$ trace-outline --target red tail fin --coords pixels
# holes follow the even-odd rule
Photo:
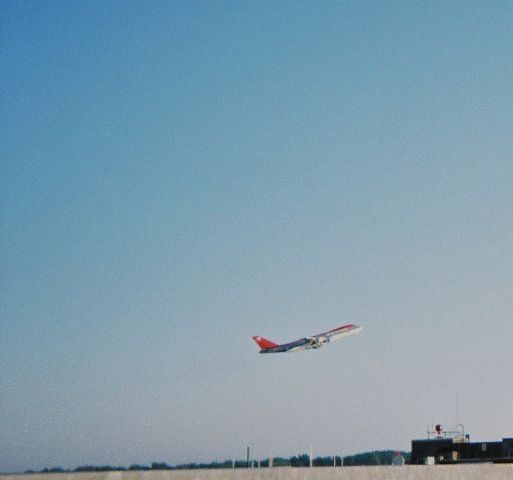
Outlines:
[[[278,345],[278,344],[259,336],[254,336],[253,339],[258,345],[262,350],[263,350],[271,348],[279,346]]]

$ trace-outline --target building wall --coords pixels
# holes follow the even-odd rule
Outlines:
[[[412,440],[412,445],[411,464],[425,464],[428,457],[434,457],[436,463],[444,463],[472,461],[489,461],[500,460],[504,461],[513,460],[513,438],[508,438],[498,442],[492,442],[454,443],[452,439],[436,439]]]

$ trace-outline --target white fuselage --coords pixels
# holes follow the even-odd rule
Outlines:
[[[361,331],[362,327],[358,326],[351,326],[353,327],[343,328],[337,331],[329,332],[326,335],[328,341],[333,341],[342,338],[346,336],[355,335],[359,333]]]
[[[357,334],[361,331],[362,327],[352,324],[348,324],[329,331],[306,338],[302,338],[293,342],[280,345],[258,336],[252,337],[261,348],[260,353],[274,353],[291,352],[310,349],[317,349],[321,347],[326,343],[337,340],[343,337]]]

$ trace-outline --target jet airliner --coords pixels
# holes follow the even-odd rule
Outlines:
[[[348,324],[326,332],[309,337],[302,338],[293,342],[282,344],[278,344],[259,336],[252,337],[260,348],[259,353],[280,353],[311,349],[317,349],[321,347],[326,343],[336,340],[346,336],[358,334],[361,331],[362,327],[352,324]]]

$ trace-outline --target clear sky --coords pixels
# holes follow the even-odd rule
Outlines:
[[[428,423],[455,423],[457,395],[460,420],[475,440],[492,440],[513,435],[513,321],[513,2],[505,1],[280,2],[6,1],[0,6],[0,160],[0,472],[89,464],[171,463],[245,457],[245,445],[254,445],[256,456],[303,454],[312,444],[314,455],[348,454],[371,449],[410,449],[410,439],[424,436]],[[250,336],[258,334],[279,342],[317,333],[346,323],[363,325],[362,333],[317,351],[271,356],[260,356]]]

